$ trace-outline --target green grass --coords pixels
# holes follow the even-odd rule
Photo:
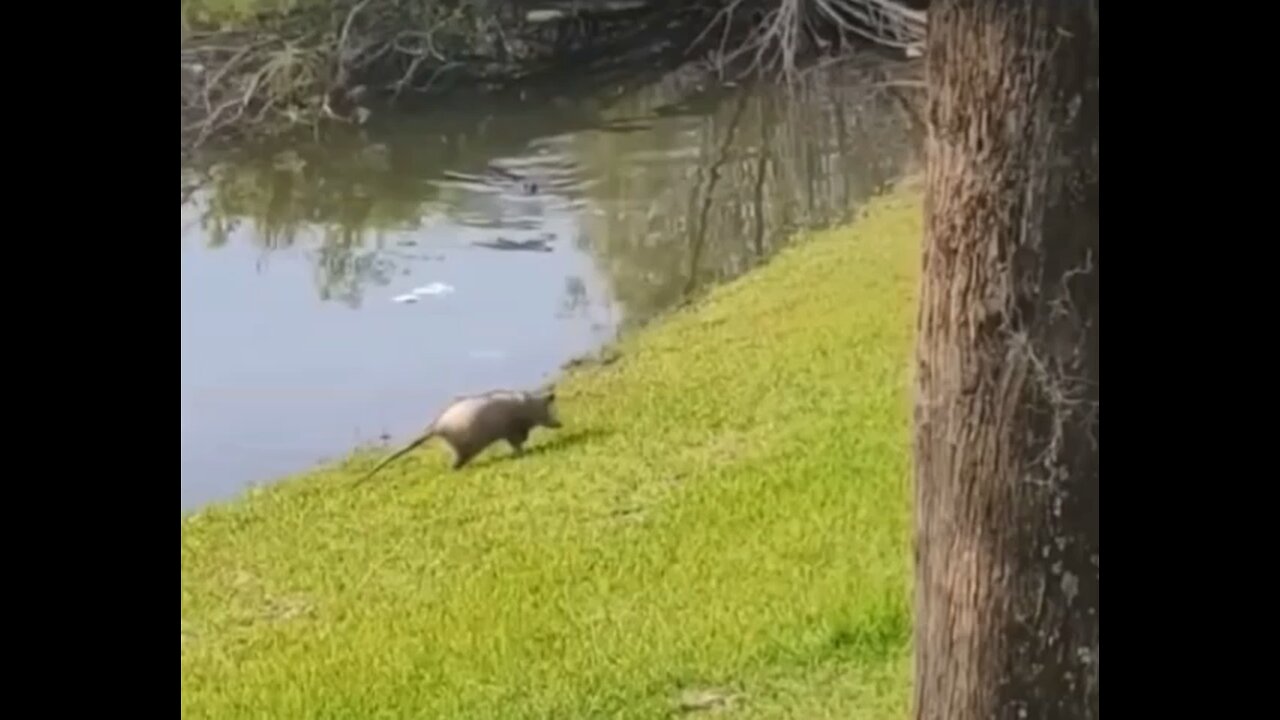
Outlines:
[[[908,189],[881,199],[854,225],[817,234],[781,253],[773,262],[623,341],[617,363],[574,371],[558,382],[563,431],[536,430],[528,457],[513,460],[497,445],[459,474],[447,471],[448,452],[433,443],[353,489],[349,483],[374,460],[365,454],[182,520],[182,708],[186,718],[658,718],[670,715],[683,692],[734,695],[728,718],[902,718],[908,710],[910,665],[909,374],[921,222],[920,195]]]

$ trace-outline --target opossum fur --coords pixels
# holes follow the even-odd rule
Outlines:
[[[425,432],[375,466],[360,481],[367,479],[391,462],[434,437],[444,440],[452,450],[454,455],[453,470],[460,469],[491,444],[499,440],[507,440],[516,455],[520,455],[531,430],[538,426],[554,429],[562,427],[554,407],[555,391],[551,389],[536,393],[500,390],[479,395],[456,398],[431,424]]]

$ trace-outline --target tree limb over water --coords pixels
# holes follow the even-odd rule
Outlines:
[[[277,13],[255,15],[226,29],[209,28],[184,31],[182,46],[182,140],[184,152],[204,145],[211,140],[269,136],[300,127],[317,128],[323,121],[362,124],[374,109],[438,93],[458,85],[496,89],[558,64],[577,63],[585,51],[601,57],[624,49],[628,41],[653,42],[645,33],[656,26],[703,14],[700,6],[650,8],[644,3],[609,4],[590,12],[526,12],[523,3],[477,0],[336,0]]]
[[[686,3],[660,3],[637,0],[542,2],[487,0],[297,0],[288,10],[257,13],[219,22],[198,19],[185,9],[182,43],[182,146],[184,156],[211,141],[269,137],[300,128],[318,130],[323,123],[363,124],[376,110],[464,87],[497,90],[524,81],[537,74],[581,67],[584,60],[627,56],[635,49],[702,32],[683,48],[689,57],[705,56],[723,69],[749,58],[743,73],[793,72],[806,54],[844,51],[850,35],[887,47],[914,52],[924,38],[925,13],[893,0],[708,0]]]
[[[801,62],[812,54],[841,53],[850,48],[852,36],[879,46],[905,51],[911,58],[922,54],[927,22],[925,11],[894,0],[745,0],[728,0],[698,38],[699,43],[718,29],[721,36],[710,54],[723,69],[747,61],[740,74],[779,74],[793,80]],[[736,43],[730,41],[735,35],[744,39]]]

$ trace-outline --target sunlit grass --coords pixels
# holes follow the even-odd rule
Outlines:
[[[732,718],[902,718],[909,699],[909,371],[921,216],[918,194],[900,191],[874,203],[857,224],[817,234],[765,266],[623,342],[617,362],[573,372],[558,383],[563,431],[536,431],[527,457],[514,460],[498,445],[461,473],[447,471],[448,455],[437,444],[411,455],[355,489],[349,484],[373,459],[361,456],[182,520],[182,706],[186,718],[656,718],[683,702],[710,707],[726,702]]]

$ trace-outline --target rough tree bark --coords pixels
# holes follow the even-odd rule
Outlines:
[[[916,438],[916,662],[915,717],[919,720],[988,720],[996,718],[1097,718],[1099,641],[1098,406],[1098,23],[1096,0],[935,0],[929,7],[926,228],[917,356]]]

